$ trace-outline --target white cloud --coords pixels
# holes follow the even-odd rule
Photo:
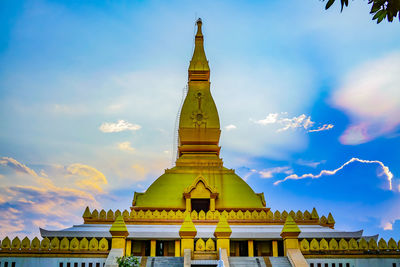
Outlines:
[[[274,174],[278,173],[291,174],[293,173],[293,171],[289,166],[286,166],[282,167],[275,167],[267,169],[258,172],[262,178],[273,178]]]
[[[117,144],[118,149],[122,150],[123,151],[135,151],[135,149],[131,146],[131,142],[127,141],[126,142],[122,142]]]
[[[399,91],[400,77],[399,73],[400,67],[400,52],[394,52],[381,58],[366,62],[358,66],[348,73],[341,87],[333,94],[332,99],[333,105],[347,113],[351,119],[351,123],[339,139],[342,144],[355,145],[367,142],[379,137],[393,132],[400,123],[400,89]]]
[[[302,128],[303,128],[306,130],[313,126],[314,122],[311,121],[311,117],[304,114],[301,115],[297,117],[280,119],[282,120],[279,122],[284,125],[284,127],[280,129],[278,129],[278,132],[283,131],[285,131],[289,129]]]
[[[391,190],[393,189],[392,183],[393,175],[390,171],[388,167],[384,165],[381,161],[373,160],[365,160],[356,158],[352,158],[336,169],[332,170],[323,170],[318,174],[317,175],[311,174],[304,174],[300,176],[296,174],[292,174],[286,177],[282,180],[277,180],[279,181],[274,182],[274,185],[277,185],[288,180],[299,180],[307,178],[316,179],[326,175],[333,175],[344,168],[347,165],[353,162],[357,162],[369,164],[377,164],[381,167],[383,172],[379,175],[385,175],[388,181],[390,191]]]
[[[393,230],[393,224],[389,222],[384,222],[382,226],[384,230]]]
[[[285,131],[290,129],[301,128],[307,129],[313,126],[314,122],[311,121],[311,117],[304,114],[301,115],[297,117],[288,118],[284,117],[282,119],[280,114],[276,113],[271,113],[267,115],[265,119],[258,120],[252,121],[255,123],[260,125],[277,124],[281,125],[281,128],[280,128],[276,131],[279,132]],[[281,113],[283,115],[288,113]]]
[[[335,126],[332,124],[325,124],[315,129],[312,129],[307,132],[317,132],[329,130],[333,128]]]
[[[253,121],[257,124],[263,125],[272,124],[278,122],[278,118],[279,114],[277,113],[269,113],[266,117],[265,119],[260,119],[262,120]]]
[[[142,127],[139,125],[130,123],[126,121],[122,120],[118,120],[117,123],[110,123],[106,122],[100,125],[99,130],[105,133],[109,133],[125,131],[129,130],[132,131],[136,131],[140,129]]]
[[[233,130],[237,128],[235,125],[231,124],[224,127],[227,131]]]
[[[325,124],[315,129],[309,129],[314,126],[315,122],[311,121],[311,117],[304,114],[290,118],[284,117],[287,113],[286,111],[281,113],[269,113],[265,119],[257,120],[251,120],[256,124],[263,125],[263,126],[271,124],[278,124],[282,127],[276,130],[278,132],[282,132],[291,129],[301,128],[309,132],[316,132],[328,130],[333,128],[333,124]]]

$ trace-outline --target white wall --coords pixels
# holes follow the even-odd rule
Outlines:
[[[63,263],[63,267],[83,267],[82,263],[85,263],[85,267],[90,267],[88,266],[96,267],[98,266],[103,267],[106,259],[104,258],[50,258],[42,257],[44,258],[38,257],[0,257],[0,267],[4,267],[6,262],[8,262],[8,267],[12,267],[12,262],[15,262],[15,267],[60,267],[60,263]],[[93,265],[89,265],[90,262]],[[98,263],[98,265],[95,264]]]

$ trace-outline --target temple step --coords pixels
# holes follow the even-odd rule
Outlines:
[[[146,267],[162,267],[166,266],[171,267],[183,267],[184,263],[183,257],[148,257],[147,260]]]
[[[192,260],[191,262],[191,266],[196,267],[200,267],[205,266],[210,267],[214,267],[218,265],[218,260]]]
[[[261,257],[229,257],[229,263],[231,267],[246,267],[244,266],[253,267],[266,267],[266,265],[263,258]]]
[[[269,257],[270,262],[272,267],[292,267],[292,266],[290,262],[287,257]]]

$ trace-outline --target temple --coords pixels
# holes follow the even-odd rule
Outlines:
[[[139,258],[141,266],[222,266],[261,266],[332,267],[381,266],[400,267],[400,241],[379,239],[375,236],[364,236],[362,231],[343,231],[335,229],[335,221],[331,213],[320,216],[315,208],[302,211],[271,211],[262,192],[257,193],[233,170],[223,166],[219,143],[221,131],[218,111],[210,90],[210,68],[205,52],[201,18],[196,23],[195,47],[188,71],[188,90],[180,112],[178,135],[177,159],[174,167],[166,170],[144,193],[134,192],[132,206],[124,210],[91,210],[88,206],[83,212],[83,224],[56,231],[40,229],[41,238],[19,240],[18,236],[12,240],[7,237],[0,242],[0,267],[41,266],[68,267],[90,267],[117,266],[116,257],[133,255]]]

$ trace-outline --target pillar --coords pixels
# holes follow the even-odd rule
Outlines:
[[[190,217],[190,213],[186,213],[185,219],[179,231],[179,234],[181,238],[181,246],[180,250],[181,250],[180,254],[184,256],[184,252],[187,248],[191,250],[191,255],[193,258],[194,246],[194,239],[197,233],[197,231]]]
[[[122,249],[122,250],[125,256],[126,241],[126,237],[127,237],[129,233],[128,231],[125,223],[122,216],[118,216],[115,220],[111,227],[109,231],[110,232],[112,236],[112,240],[111,249]]]
[[[272,243],[272,249],[273,257],[278,257],[278,242],[277,240],[273,240]]]
[[[252,240],[248,240],[248,256],[250,257],[254,257],[254,241]]]
[[[155,257],[156,255],[156,240],[151,240],[150,243],[150,255],[151,257]]]
[[[175,257],[179,257],[181,256],[180,247],[180,240],[175,240]]]
[[[215,211],[215,200],[216,199],[212,198],[210,200],[210,211]]]
[[[189,212],[191,211],[191,199],[190,198],[186,198],[186,211],[190,211]]]
[[[226,249],[227,255],[230,255],[230,237],[232,233],[232,231],[229,225],[225,216],[221,216],[216,228],[214,235],[217,239],[217,251],[219,252],[219,248]]]
[[[132,248],[131,245],[132,247],[132,242],[131,240],[127,240],[126,243],[125,256],[131,256],[131,252]]]
[[[287,256],[287,250],[290,249],[299,249],[299,244],[298,237],[301,231],[295,222],[290,215],[289,215],[286,220],[283,228],[281,234],[280,234],[283,239],[284,249],[284,256]]]

